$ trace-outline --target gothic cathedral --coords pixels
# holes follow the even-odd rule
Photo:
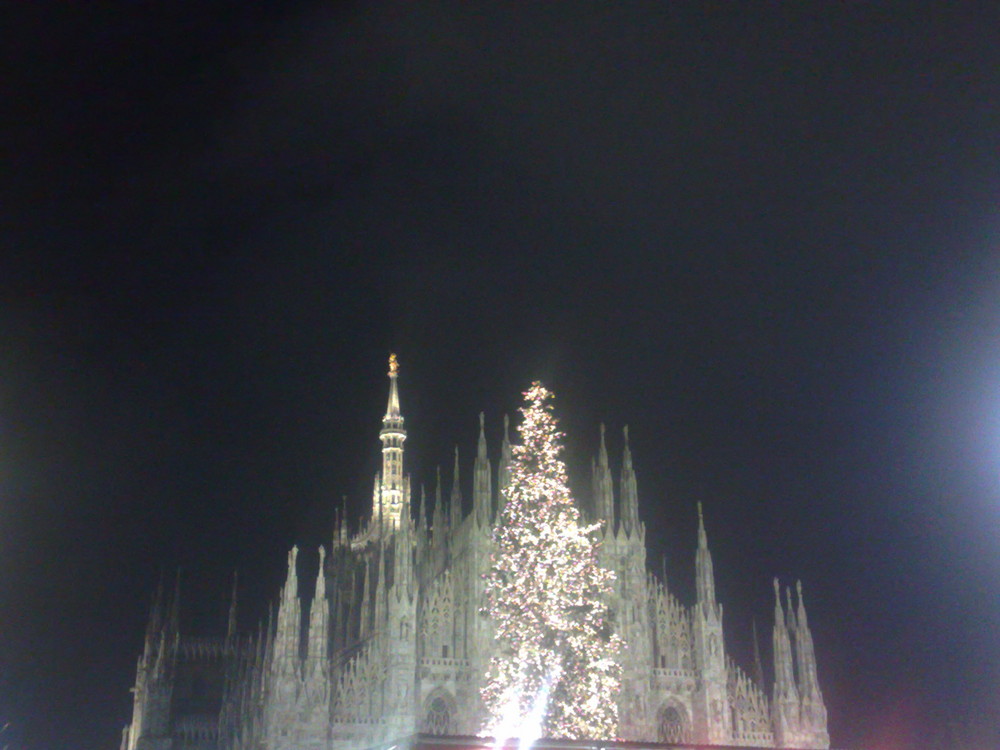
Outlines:
[[[358,750],[383,746],[412,735],[477,735],[485,717],[479,694],[494,639],[489,619],[481,613],[484,576],[490,561],[492,532],[509,478],[511,447],[506,419],[496,475],[489,457],[481,414],[470,514],[463,513],[457,450],[450,494],[445,503],[439,478],[431,505],[422,493],[414,513],[409,478],[404,472],[405,430],[398,389],[398,364],[390,357],[388,407],[381,424],[382,470],[375,478],[371,516],[352,534],[343,516],[336,523],[329,553],[321,546],[315,592],[308,606],[299,598],[295,546],[288,555],[286,580],[271,620],[255,634],[237,633],[235,584],[226,635],[196,638],[179,632],[177,592],[168,605],[159,591],[153,606],[136,674],[132,721],[123,731],[121,750]],[[774,580],[773,683],[767,691],[758,655],[750,676],[726,655],[722,605],[715,597],[713,567],[700,506],[696,560],[696,602],[685,606],[646,567],[645,525],[639,520],[636,479],[626,429],[617,504],[602,425],[598,454],[593,463],[593,506],[588,516],[604,523],[599,535],[602,564],[617,574],[611,606],[627,647],[622,654],[623,680],[619,697],[619,738],[638,742],[794,748],[829,748],[826,714],[801,587],[796,585],[796,600]]]

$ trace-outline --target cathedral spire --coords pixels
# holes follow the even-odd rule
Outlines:
[[[395,354],[390,354],[388,375],[390,382],[389,398],[386,413],[382,420],[382,427],[379,437],[383,445],[383,458],[381,476],[376,488],[376,507],[373,507],[373,517],[382,514],[386,530],[392,531],[398,527],[404,501],[403,458],[403,444],[406,438],[406,433],[400,407],[397,382],[399,367]]]
[[[798,690],[801,702],[800,719],[802,732],[809,734],[812,746],[819,747],[828,746],[829,738],[827,728],[827,712],[818,681],[814,647],[803,598],[801,581],[797,581],[796,590],[798,603],[796,620],[797,624],[795,636],[795,654],[797,666]]]
[[[427,531],[426,500],[426,493],[423,484],[421,484],[421,492],[418,519],[420,533],[423,533]]]
[[[692,611],[692,625],[696,663],[703,674],[705,688],[699,700],[703,711],[714,713],[713,706],[724,706],[726,699],[727,672],[722,622],[723,610],[715,595],[713,566],[705,532],[702,506],[700,501],[697,505],[698,513],[698,545],[696,553],[696,604]],[[720,709],[718,721],[706,724],[706,738],[715,743],[728,744],[731,725],[729,712]]]
[[[714,587],[714,574],[711,554],[708,548],[707,537],[704,525],[702,506],[700,500],[697,504],[698,514],[698,546],[696,554],[696,578],[697,600],[706,613],[716,614],[716,601]]]
[[[163,620],[164,594],[163,573],[161,569],[160,579],[150,609],[150,613],[146,633],[146,640],[147,649],[151,647],[162,628]]]
[[[796,585],[796,589],[798,605],[797,610],[797,623],[799,628],[808,628],[807,616],[802,593],[802,585],[801,580],[797,580]]]
[[[298,598],[297,565],[298,548],[294,545],[288,553],[286,580],[282,589],[277,618],[277,626],[274,638],[274,660],[271,667],[276,671],[289,675],[296,673],[298,668],[300,639],[301,613],[300,603]]]
[[[171,631],[172,614],[176,604],[176,597],[165,620],[163,608],[164,602],[162,573],[150,611],[143,652],[137,663],[133,703],[132,722],[123,735],[122,750],[135,750],[147,743],[154,745],[164,741],[168,742],[170,723],[169,708],[177,656],[177,643],[176,630]]]
[[[614,533],[614,510],[613,483],[609,465],[605,437],[605,425],[601,422],[600,429],[600,440],[597,461],[592,463],[592,474],[595,520],[603,523],[604,533]]]
[[[638,530],[638,504],[636,478],[632,463],[632,457],[629,442],[628,426],[623,427],[624,444],[621,483],[621,525],[627,535],[631,535]]]
[[[440,464],[436,468],[435,503],[433,513],[432,523],[433,539],[436,545],[444,538],[445,524],[445,519],[442,494],[442,485]]]
[[[342,499],[341,508],[336,512],[335,517],[334,532],[331,549],[335,549],[338,544],[343,545],[347,543],[349,535],[349,526],[347,514],[347,496],[342,494]]]
[[[798,684],[800,694],[804,702],[807,696],[819,696],[820,692],[816,677],[815,655],[803,598],[801,581],[796,581],[797,600],[796,631],[795,638]]]
[[[321,545],[318,550],[319,558],[319,564],[317,576],[315,593],[314,595],[316,599],[322,599],[326,597],[325,587],[326,583],[325,570],[325,562],[326,552],[325,547]]]
[[[786,627],[790,633],[794,633],[797,629],[797,622],[795,612],[792,606],[791,595],[791,587],[786,586],[785,590],[786,606]]]
[[[484,412],[479,413],[479,432],[477,448],[477,454],[474,465],[473,511],[476,524],[481,527],[489,523],[492,515],[492,509],[491,468],[487,450],[487,444],[485,434],[485,421]]]
[[[176,572],[174,592],[173,598],[171,602],[168,618],[168,622],[169,634],[175,638],[179,632],[179,616],[182,568],[178,567]]]
[[[462,502],[460,486],[459,461],[459,450],[456,444],[454,451],[454,464],[452,482],[452,487],[450,497],[450,527],[454,530],[459,526],[462,520]]]
[[[326,549],[321,545],[319,549],[319,567],[316,580],[315,591],[309,614],[309,626],[307,646],[308,677],[323,669],[329,656],[329,639],[328,624],[329,612],[326,594],[325,565]]]
[[[759,640],[757,631],[755,618],[752,618],[752,625],[753,657],[754,660],[753,671],[753,680],[757,687],[762,691],[764,690],[764,680],[763,669],[759,645]]]
[[[237,605],[238,583],[238,570],[234,570],[233,581],[227,624],[227,633],[226,638],[227,642],[231,643],[236,634],[237,622]]]
[[[773,582],[775,597],[774,620],[776,628],[779,625],[784,626],[785,621],[780,599],[780,585],[776,576],[773,580]]]
[[[286,580],[282,590],[282,602],[289,601],[296,599],[298,595],[297,570],[297,559],[298,549],[297,545],[293,545],[287,556],[287,561]]]
[[[791,646],[785,615],[781,603],[780,587],[777,577],[773,582],[775,601],[773,639],[774,677],[773,700],[775,741],[781,746],[793,746],[797,741],[799,706],[798,694],[795,683]]]
[[[172,664],[174,651],[173,647],[177,640],[176,613],[178,596],[176,592],[173,601],[168,606],[165,614],[164,609],[164,593],[162,572],[151,609],[144,644],[144,653],[139,662],[149,670],[149,677],[158,679],[168,675]],[[179,591],[179,579],[177,588]]]
[[[509,434],[509,416],[505,414],[503,422],[503,436],[500,456],[498,468],[498,480],[497,487],[498,491],[497,512],[497,519],[502,512],[505,505],[505,499],[504,492],[509,485],[511,480],[511,475],[512,449]]]

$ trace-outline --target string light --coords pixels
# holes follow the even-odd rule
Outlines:
[[[552,413],[551,393],[536,381],[526,393],[519,432],[521,444],[513,447],[510,482],[505,492],[505,505],[494,534],[495,550],[486,581],[486,611],[496,625],[496,647],[481,694],[489,715],[483,732],[500,739],[512,726],[525,726],[535,713],[540,716],[541,737],[615,739],[617,732],[617,700],[622,672],[616,657],[624,644],[615,632],[607,602],[615,574],[599,565],[594,534],[601,524],[582,525],[569,490],[565,466],[561,458],[563,436]]]

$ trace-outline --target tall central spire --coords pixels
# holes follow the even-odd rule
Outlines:
[[[399,365],[395,354],[390,354],[388,376],[390,380],[390,389],[386,414],[382,420],[382,427],[379,437],[382,444],[383,461],[381,474],[376,489],[375,497],[376,505],[373,509],[373,518],[381,517],[388,530],[393,530],[399,527],[403,507],[406,500],[403,471],[403,444],[406,438],[403,415],[401,415],[397,384]]]

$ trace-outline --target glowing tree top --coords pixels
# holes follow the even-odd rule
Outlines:
[[[486,584],[486,610],[496,624],[496,654],[491,660],[482,696],[490,716],[483,732],[499,739],[514,736],[613,739],[617,732],[617,697],[622,669],[615,659],[623,644],[615,633],[606,601],[615,574],[599,565],[594,534],[599,525],[583,526],[569,490],[557,424],[549,401],[552,395],[537,381],[525,394],[522,423],[518,429],[522,443],[514,447],[511,475],[500,520],[494,534],[495,551]]]

